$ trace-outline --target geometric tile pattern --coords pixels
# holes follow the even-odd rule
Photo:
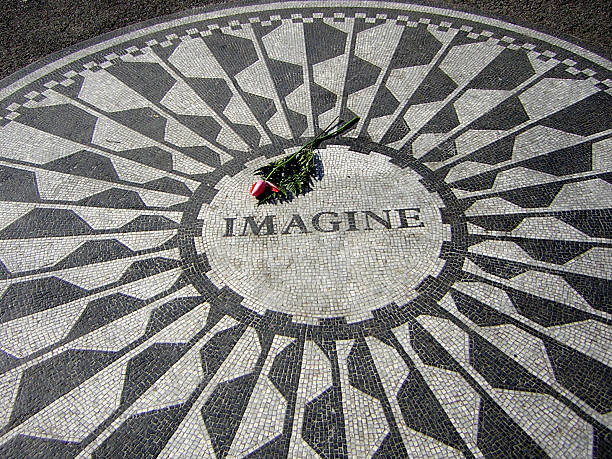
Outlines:
[[[400,3],[343,2],[269,3],[211,11],[196,10],[89,42],[65,57],[52,57],[0,82],[0,456],[157,457],[501,457],[608,457],[612,450],[612,64],[604,58],[560,39],[494,19],[446,9]],[[247,192],[256,166],[303,144],[337,116],[345,119],[360,115],[357,127],[319,150],[314,190],[287,203],[256,207]]]
[[[205,275],[219,287],[226,285],[243,297],[242,304],[260,313],[271,310],[291,315],[293,322],[317,324],[320,319],[345,316],[347,322],[355,322],[372,317],[371,311],[379,309],[392,302],[406,302],[418,295],[417,287],[428,277],[437,277],[446,263],[440,256],[442,245],[453,243],[450,226],[443,223],[441,217],[444,200],[438,193],[429,191],[420,181],[425,178],[408,166],[399,167],[386,156],[373,152],[366,155],[352,150],[348,146],[328,145],[318,153],[320,175],[315,189],[295,201],[275,206],[261,206],[255,209],[251,195],[243,192],[252,184],[255,168],[264,165],[265,158],[249,162],[246,168],[232,177],[224,177],[217,186],[218,192],[210,203],[204,203],[198,212],[197,221],[202,226],[202,235],[195,237],[196,252],[206,255],[210,268]],[[367,239],[375,251],[355,250]],[[333,201],[333,210],[323,203]]]

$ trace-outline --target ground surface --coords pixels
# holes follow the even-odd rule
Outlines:
[[[406,4],[283,2],[185,14],[111,35],[3,80],[0,94],[0,457],[116,456],[413,457],[608,457],[611,452],[612,370],[611,329],[612,235],[612,85],[610,61],[564,40],[474,14]],[[312,191],[287,202],[257,207],[248,192],[257,167],[305,142],[337,116],[362,118],[354,129],[320,149]]]
[[[3,13],[0,19],[0,79],[49,54],[110,31],[148,19],[179,12],[191,8],[228,3],[217,0],[13,0],[9,0],[3,7]],[[610,26],[612,11],[612,2],[608,0],[598,1],[588,0],[456,0],[447,1],[448,6],[474,9],[488,14],[501,15],[513,21],[523,21],[580,39],[587,45],[594,46],[609,53],[612,45],[612,30]]]

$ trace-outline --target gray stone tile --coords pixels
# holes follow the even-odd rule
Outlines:
[[[33,67],[0,93],[0,450],[2,456],[317,457],[606,457],[610,452],[612,236],[610,61],[564,40],[474,14],[412,4],[350,1],[337,3],[266,3],[195,11],[111,34]],[[325,143],[316,153],[316,176],[304,194],[259,207],[249,193],[256,168],[301,146],[336,117],[362,117],[355,129]]]

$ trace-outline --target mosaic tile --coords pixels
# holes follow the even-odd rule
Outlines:
[[[347,1],[234,5],[215,10],[198,9],[91,41],[63,58],[35,65],[12,84],[0,88],[0,453],[4,457],[186,457],[610,457],[612,394],[612,193],[610,61],[569,42],[506,22],[469,13],[407,3]],[[256,168],[301,146],[338,116],[344,118],[361,117],[357,127],[317,149],[315,178],[308,192],[276,204],[258,206],[248,192]]]

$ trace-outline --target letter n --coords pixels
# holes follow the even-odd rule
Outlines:
[[[391,222],[389,212],[389,210],[382,210],[386,215],[386,219],[377,215],[373,212],[369,211],[362,211],[365,215],[366,225],[365,230],[372,230],[370,223],[370,218],[371,218],[388,229],[391,229]]]

